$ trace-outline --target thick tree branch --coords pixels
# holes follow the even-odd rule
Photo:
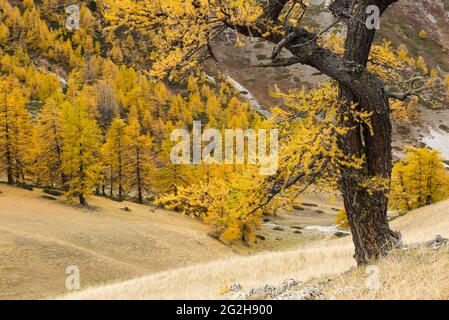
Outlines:
[[[330,50],[322,47],[316,42],[316,34],[308,31],[301,27],[282,26],[279,21],[272,21],[268,24],[266,20],[262,20],[250,25],[239,25],[233,24],[229,21],[223,21],[227,26],[240,33],[247,36],[259,37],[271,42],[276,45],[272,56],[275,58],[283,48],[287,49],[295,58],[295,62],[308,65],[314,67],[320,72],[330,77],[354,91],[354,93],[361,97],[366,101],[377,101],[380,94],[382,94],[383,86],[380,80],[373,74],[369,72],[365,66],[354,63],[349,57],[342,57]],[[284,29],[288,36],[284,36],[279,32],[272,32],[274,27]],[[395,2],[391,0],[385,1],[374,1],[382,5],[382,9],[386,7],[385,2]],[[379,88],[374,91],[373,88]],[[265,17],[270,15],[262,15]]]

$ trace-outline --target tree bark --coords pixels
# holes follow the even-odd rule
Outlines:
[[[388,97],[382,85],[366,88],[372,91],[371,98],[368,100],[354,92],[351,88],[339,81],[339,95],[342,100],[350,102],[357,103],[359,108],[373,112],[371,119],[371,128],[357,123],[351,119],[347,121],[341,118],[342,123],[356,127],[349,134],[339,137],[339,146],[347,155],[365,156],[366,162],[362,170],[342,168],[342,175],[339,184],[352,233],[355,250],[354,257],[359,265],[368,263],[373,260],[383,257],[397,244],[398,236],[390,230],[387,217],[388,201],[387,195],[381,191],[369,192],[366,187],[362,187],[353,177],[359,177],[368,182],[372,177],[391,178],[391,131],[390,110]],[[367,21],[366,4],[357,7],[354,14],[356,18],[349,21],[345,49],[344,58],[357,64],[366,67],[376,29],[369,29],[359,21]],[[381,13],[386,7],[380,6]]]
[[[88,206],[87,205],[86,199],[82,193],[79,193],[79,201],[80,205],[84,206]]]

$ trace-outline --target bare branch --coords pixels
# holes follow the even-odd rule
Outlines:
[[[419,94],[427,88],[424,86],[418,89],[408,91],[404,93],[401,93],[387,92],[388,99],[389,98],[395,99],[400,101],[404,101],[408,98],[412,96],[416,96],[419,97]]]
[[[289,33],[280,41],[278,43],[274,48],[271,57],[272,61],[273,60],[278,56],[282,49],[290,44],[294,41],[299,37],[306,35],[310,35],[314,36],[309,40],[313,41],[317,37],[311,33],[307,32],[305,34],[304,29],[299,28],[295,28]]]
[[[264,14],[262,15],[264,19],[268,20],[275,21],[278,19],[280,14],[284,8],[290,0],[269,0],[267,6],[266,6]]]
[[[321,36],[327,32],[337,24],[341,21],[341,17],[339,17],[334,21],[327,27],[314,36],[309,42],[302,43],[297,45],[293,46],[293,48],[298,48],[301,46],[307,45],[309,43],[316,40],[321,37]]]

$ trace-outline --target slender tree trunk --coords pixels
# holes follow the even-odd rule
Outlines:
[[[11,145],[11,141],[8,115],[9,111],[8,112],[7,97],[7,93],[5,89],[4,93],[5,115],[5,145],[6,149],[5,153],[6,163],[7,177],[7,181],[9,185],[13,185],[14,183],[14,179],[12,162]]]
[[[110,195],[111,199],[113,196],[114,184],[113,171],[113,167],[111,163],[110,170]],[[103,187],[103,191],[104,193],[104,189]],[[112,161],[111,162],[112,164]]]
[[[139,203],[143,203],[143,189],[141,176],[141,172],[140,154],[140,150],[137,150],[136,154],[137,160],[136,168],[137,180],[138,195],[138,199]]]
[[[80,205],[84,206],[88,205],[87,204],[86,200],[83,194],[81,192],[79,195],[79,201]]]
[[[389,101],[381,83],[366,89],[373,91],[368,100],[358,96],[349,88],[339,83],[340,98],[346,101],[357,103],[359,108],[373,112],[371,119],[371,129],[353,120],[340,119],[347,125],[354,125],[355,129],[348,134],[340,137],[339,142],[341,148],[347,155],[365,156],[366,161],[365,167],[361,170],[342,168],[343,173],[339,184],[352,233],[355,247],[355,258],[358,264],[366,264],[371,261],[385,256],[391,248],[397,244],[398,236],[390,230],[387,216],[388,202],[387,195],[381,191],[371,192],[365,187],[361,186],[355,177],[361,177],[367,181],[374,177],[391,179],[391,126]],[[366,66],[373,39],[375,34],[375,30],[370,30],[359,21],[366,21],[367,17],[364,6],[360,6],[356,11],[356,18],[349,23],[344,57],[358,65]]]
[[[80,141],[79,148],[80,148],[79,153],[80,160],[79,169],[80,186],[80,190],[78,195],[79,197],[79,201],[80,205],[85,206],[87,205],[86,199],[84,193],[84,182],[85,176],[83,158],[83,147]]]
[[[123,195],[123,188],[122,181],[123,177],[122,170],[122,152],[121,139],[119,142],[119,148],[118,163],[119,161],[118,168],[118,175],[119,193],[119,199],[121,202]]]
[[[432,193],[433,195],[432,188],[432,181],[434,178],[434,170],[433,159],[430,159],[429,162],[429,171],[427,180],[426,191],[427,195],[426,196],[426,206],[431,205],[432,203]]]
[[[13,185],[15,183],[12,166],[12,157],[10,149],[8,129],[8,125],[6,128],[6,139],[5,137],[6,143],[6,147],[7,149],[5,155],[6,159],[7,171],[7,181],[9,185]]]
[[[66,183],[67,185],[67,178],[62,169],[63,164],[62,157],[62,149],[61,144],[58,138],[56,126],[54,119],[52,121],[52,127],[54,138],[55,145],[58,165],[61,171],[61,181],[63,189],[67,188]],[[54,117],[57,115],[53,115]]]

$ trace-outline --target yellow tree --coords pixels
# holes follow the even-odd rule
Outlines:
[[[211,92],[207,98],[206,109],[206,113],[208,117],[208,126],[216,128],[218,124],[217,119],[220,115],[221,107],[215,93]]]
[[[93,187],[98,183],[101,171],[100,152],[100,142],[101,132],[94,118],[88,113],[86,103],[80,98],[76,98],[72,105],[68,107],[64,116],[63,131],[63,171],[67,178],[67,198],[77,197],[81,205],[87,206],[87,198],[92,192]]]
[[[117,187],[119,200],[122,200],[124,195],[125,169],[126,138],[125,136],[126,124],[121,118],[115,118],[112,122],[110,127],[106,135],[106,141],[102,148],[102,152],[106,174],[109,181],[110,195],[112,198]]]
[[[26,162],[28,151],[30,146],[31,134],[31,119],[25,107],[25,93],[16,78],[10,76],[0,79],[0,171],[6,174],[8,184],[13,184],[16,182],[25,182]]]
[[[446,86],[447,93],[448,99],[449,97],[449,76],[447,76],[446,78],[445,76],[444,82]]]
[[[180,122],[174,126],[170,121],[166,123],[164,131],[168,133],[162,142],[161,149],[157,156],[158,165],[157,176],[158,191],[161,193],[176,193],[179,187],[184,187],[188,185],[192,182],[193,173],[192,166],[185,164],[176,164],[172,162],[170,156],[173,148],[177,142],[171,141],[170,134],[174,129],[182,127],[186,124]]]
[[[34,128],[34,153],[35,161],[33,170],[36,176],[41,177],[40,182],[53,186],[65,186],[67,180],[62,168],[63,160],[63,113],[69,106],[68,102],[64,101],[64,95],[58,92],[46,100],[43,108],[38,117],[37,123]]]
[[[257,200],[258,195],[254,192],[261,180],[261,176],[257,174],[257,167],[249,166],[234,172],[230,166],[226,169],[219,165],[210,166],[202,164],[195,174],[196,180],[189,185],[183,186],[179,185],[175,192],[165,194],[157,200],[156,204],[162,204],[168,208],[178,211],[201,220],[216,227],[215,236],[225,242],[242,241],[251,245],[255,240],[255,227],[261,223],[262,210],[251,212],[244,207],[253,207]]]
[[[151,184],[151,178],[154,171],[152,148],[152,142],[149,136],[141,134],[141,128],[137,118],[131,117],[128,125],[125,129],[126,157],[126,176],[128,189],[130,193],[136,192],[136,197],[139,203],[144,203],[144,195],[150,190]]]
[[[339,177],[338,187],[342,194],[355,246],[355,258],[359,264],[366,264],[373,260],[383,257],[398,244],[398,235],[390,229],[387,217],[388,200],[385,186],[391,178],[392,160],[391,142],[392,138],[389,97],[405,99],[417,92],[411,89],[403,94],[394,94],[382,78],[388,74],[387,70],[372,67],[377,61],[382,65],[386,60],[391,67],[384,50],[372,51],[376,30],[372,22],[370,6],[376,5],[381,16],[396,0],[383,0],[359,1],[337,0],[331,1],[328,8],[336,20],[320,32],[313,32],[313,26],[306,25],[311,19],[306,1],[283,0],[256,1],[226,0],[199,1],[195,0],[151,1],[129,0],[106,0],[108,18],[118,26],[128,23],[151,37],[155,49],[150,55],[154,61],[151,72],[153,76],[176,78],[195,67],[209,55],[215,38],[227,29],[235,31],[240,42],[246,36],[259,38],[274,44],[269,67],[284,67],[300,63],[308,65],[333,79],[339,88],[338,92],[339,110],[336,114],[339,128],[351,128],[328,133],[335,134],[339,151],[342,155],[332,169],[336,169]],[[290,163],[290,170],[266,181],[271,184],[267,195],[263,196],[263,203],[290,188],[312,183],[308,178],[317,178],[321,173],[308,169],[309,165],[319,168],[315,163]],[[327,42],[323,38],[328,32],[335,29],[344,30],[341,51],[326,47]],[[193,108],[200,103],[197,94],[191,93],[189,101]],[[364,160],[356,166],[347,164],[342,158]],[[387,181],[378,190],[373,190],[373,181]],[[312,162],[323,164],[322,159],[327,157],[317,153]],[[360,121],[360,113],[369,113],[369,121]],[[317,118],[326,113],[326,104],[316,114]],[[296,151],[289,148],[294,159],[301,160]],[[427,75],[424,65],[420,63],[421,75]],[[291,114],[290,120],[299,119],[301,114]],[[289,51],[289,57],[281,56],[281,51]],[[323,163],[327,166],[319,171],[326,173],[328,162]],[[338,152],[333,148],[329,148],[330,154]],[[193,115],[197,115],[198,110],[193,109]],[[394,84],[401,83],[397,79]]]
[[[395,164],[393,168],[392,185],[390,194],[391,204],[392,207],[401,211],[407,211],[426,206],[449,197],[449,173],[445,166],[441,155],[438,151],[425,148],[410,148],[406,148],[406,154],[404,159]]]

